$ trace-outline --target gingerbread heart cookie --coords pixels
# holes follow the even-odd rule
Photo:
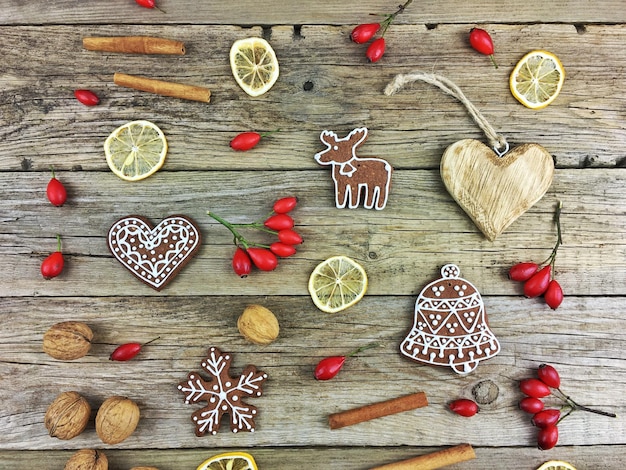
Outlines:
[[[108,233],[108,245],[111,252],[118,261],[135,276],[149,286],[158,291],[165,287],[191,259],[197,252],[201,245],[201,233],[193,220],[183,215],[173,215],[164,219],[154,228],[144,216],[132,215],[120,219],[112,225]]]
[[[440,169],[442,179],[448,191],[488,239],[492,241],[520,216],[541,199],[551,185],[554,171],[554,163],[550,154],[538,144],[524,144],[511,150],[500,158],[494,151],[480,141],[469,139],[464,139],[449,146],[442,157]]]

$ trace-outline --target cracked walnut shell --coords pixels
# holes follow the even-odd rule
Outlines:
[[[140,411],[138,405],[129,398],[120,396],[112,396],[105,400],[100,407],[97,413],[95,421],[96,433],[105,444],[117,444],[123,441],[131,435],[135,430],[138,424],[140,416]]]
[[[43,341],[43,351],[55,359],[64,360],[74,360],[85,356],[90,350],[93,337],[93,333],[89,326],[84,323],[75,321],[66,321],[54,325],[44,334]]]
[[[244,311],[237,321],[237,326],[241,334],[250,342],[260,345],[267,345],[273,342],[279,336],[279,325],[277,320],[273,313],[268,309],[260,305],[249,305]]]
[[[90,418],[91,408],[86,399],[76,392],[72,391],[61,393],[49,406],[45,414],[44,423],[51,437],[55,437],[62,440],[68,440],[74,438],[84,431]]]

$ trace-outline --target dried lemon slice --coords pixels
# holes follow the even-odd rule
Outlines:
[[[253,458],[250,454],[243,452],[228,452],[230,453],[225,453],[214,456],[208,459],[199,465],[196,470],[259,470]]]
[[[540,466],[537,470],[576,470],[572,465],[568,463],[563,461],[553,460],[546,462]]]
[[[552,53],[541,50],[536,50],[528,53],[518,62],[511,74],[509,84],[513,96],[525,106],[532,109],[541,109],[550,104],[558,95],[562,87],[565,77],[565,70],[559,59]]]
[[[104,148],[108,165],[115,175],[127,181],[137,181],[148,177],[161,168],[164,163],[167,152],[167,142],[163,133],[154,123],[143,120],[129,122],[121,126],[111,133],[104,143]]]
[[[230,64],[235,79],[244,91],[251,96],[255,97],[263,94],[269,90],[274,84],[278,78],[279,74],[279,65],[274,51],[268,42],[262,38],[252,37],[236,41],[232,46],[230,52]]]
[[[363,297],[367,289],[368,281],[365,270],[355,261],[345,256],[335,256],[324,261],[316,267],[310,276],[308,289],[315,305],[324,312],[333,313],[343,310],[353,305]]]

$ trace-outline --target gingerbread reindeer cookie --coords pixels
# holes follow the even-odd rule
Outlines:
[[[393,168],[386,160],[374,157],[357,157],[356,150],[367,138],[368,129],[364,127],[355,129],[343,138],[339,138],[336,133],[327,130],[321,131],[320,140],[328,147],[314,156],[315,160],[322,165],[330,165],[332,169],[332,177],[335,184],[335,190],[336,208],[342,208],[347,207],[351,209],[356,208],[361,204],[361,197],[363,197],[363,207],[367,209],[375,208],[380,211],[385,207],[389,193]]]
[[[499,342],[489,327],[487,317],[481,295],[473,285],[461,277],[459,268],[453,264],[447,264],[441,268],[441,278],[430,283],[420,293],[416,303],[414,324],[412,329],[400,346],[401,353],[416,361],[433,365],[449,366],[459,374],[466,374],[474,370],[479,362],[495,356],[500,350]]]

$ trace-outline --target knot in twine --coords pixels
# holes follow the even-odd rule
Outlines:
[[[436,74],[432,74],[418,71],[410,74],[398,74],[386,87],[384,91],[385,95],[390,96],[399,92],[405,86],[416,81],[422,81],[438,87],[446,93],[458,99],[466,108],[475,122],[482,130],[495,152],[501,157],[509,151],[509,144],[503,136],[498,134],[476,107],[463,93],[456,84],[445,77]]]

